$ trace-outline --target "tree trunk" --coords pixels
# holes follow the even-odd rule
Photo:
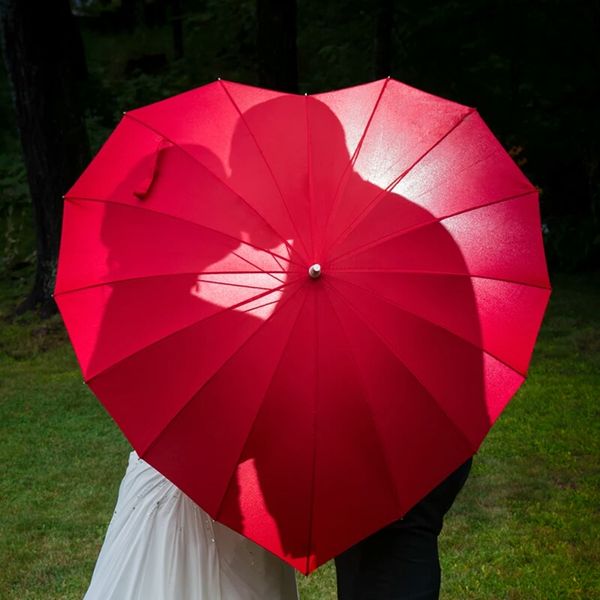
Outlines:
[[[298,89],[298,78],[296,32],[296,0],[257,0],[258,65],[259,69],[259,81],[262,86],[280,91],[296,93]]]
[[[0,0],[0,28],[6,65],[11,87],[33,206],[37,261],[34,285],[28,296],[18,308],[19,313],[40,306],[43,317],[55,313],[57,308],[52,295],[54,286],[63,212],[63,196],[90,160],[90,150],[77,88],[78,80],[85,75],[83,47],[78,29],[67,0],[36,3],[34,11],[30,3],[19,0]]]

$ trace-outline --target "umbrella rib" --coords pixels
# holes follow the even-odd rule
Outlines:
[[[225,237],[232,239],[244,245],[249,246],[257,250],[264,252],[273,258],[277,256],[297,266],[301,267],[301,265],[274,253],[267,249],[252,244],[234,236],[192,221],[173,215],[135,205],[131,205],[110,200],[104,200],[92,198],[69,196],[64,200],[74,200],[88,202],[95,202],[103,204],[110,204],[122,207],[130,208],[136,210],[140,210],[157,215],[174,219],[181,222],[210,231],[214,232]],[[264,273],[271,273],[274,271],[267,271],[255,265],[250,261],[240,256],[235,251],[230,252],[246,262],[254,266]],[[272,275],[274,279],[280,280]]]
[[[458,169],[453,171],[453,178],[456,179],[461,175],[468,172],[473,169],[479,164],[484,162],[498,155],[502,155],[506,152],[500,144],[498,147],[484,155],[479,157],[474,161]],[[437,181],[428,187],[422,190],[417,195],[413,196],[411,201],[417,203],[418,199],[426,195],[430,194],[434,191],[445,185],[446,181],[445,179]]]
[[[531,195],[536,194],[537,190],[530,190],[475,206],[470,207],[450,214],[435,218],[429,221],[412,226],[392,233],[347,251],[331,259],[332,264],[343,258],[356,255],[389,240],[398,238],[419,229],[437,224],[454,217],[458,216],[480,209]],[[386,192],[386,195],[394,192]]]
[[[349,159],[342,173],[336,186],[331,208],[328,213],[323,228],[322,227],[323,234],[322,245],[323,245],[326,235],[327,228],[332,214],[339,203],[341,185],[348,171],[356,162],[373,119],[381,99],[391,77],[387,77],[384,81],[382,86],[358,143],[352,155]],[[323,254],[323,246],[320,249],[320,254]]]
[[[152,209],[146,208],[140,205],[129,204],[112,200],[78,196],[66,196],[64,201],[71,200],[76,200],[90,202],[94,202],[106,204],[113,204],[122,207],[140,210],[167,218],[173,219],[190,225],[211,231],[232,239],[242,244],[264,252],[270,255],[275,259],[276,257],[287,262],[298,266],[304,269],[304,265],[270,250],[244,240],[243,239],[200,223],[179,217],[179,216]]]
[[[282,266],[277,256],[278,255],[273,255],[273,258],[277,263],[282,270],[283,273],[285,273],[284,267]],[[296,264],[298,263],[294,263],[292,264]]]
[[[522,377],[526,377],[526,375],[513,366],[508,363],[491,352],[471,341],[452,331],[446,327],[432,321],[427,318],[416,313],[401,306],[377,292],[371,289],[351,281],[345,279],[337,278],[348,284],[368,292],[382,301],[394,307],[398,310],[443,331],[447,332],[455,338],[488,355],[508,368],[515,372]],[[330,277],[335,277],[332,273]]]
[[[397,507],[401,509],[400,495],[395,481],[393,477],[391,468],[382,442],[382,438],[374,416],[368,401],[368,395],[359,362],[356,357],[347,331],[343,324],[340,316],[335,309],[331,300],[329,300],[332,310],[335,315],[346,340],[350,355],[353,363],[354,363],[358,381],[363,392],[363,402],[369,416],[373,431],[375,432],[375,437],[378,443],[391,487],[394,493],[394,497]],[[327,283],[328,288],[334,291],[336,294],[341,295],[331,284]]]
[[[307,174],[307,187],[308,193],[309,213],[310,233],[311,249],[312,253],[310,262],[315,261],[315,235],[316,231],[314,217],[314,206],[313,187],[311,167],[312,156],[311,155],[309,116],[308,105],[309,99],[307,94],[305,94],[305,111],[306,133]]]
[[[497,277],[472,274],[468,273],[435,271],[413,270],[391,269],[337,269],[329,272],[331,276],[332,272],[343,273],[400,273],[420,275],[445,276],[466,277],[466,278],[481,279],[504,282],[513,284],[545,290],[550,290],[551,288],[547,286],[524,282]]]
[[[344,295],[338,292],[343,300],[347,305],[368,328],[388,349],[396,358],[408,373],[419,385],[426,393],[427,396],[431,399],[432,403],[442,415],[446,418],[453,428],[467,444],[467,446],[472,453],[475,453],[477,449],[473,443],[459,427],[444,409],[438,403],[432,394],[416,374],[407,366],[399,355],[395,351],[393,347],[383,335],[373,327],[355,307],[346,299]]]
[[[269,290],[272,288],[267,287],[252,285],[237,283],[228,282],[215,280],[202,279],[198,279],[198,283],[208,283],[212,284],[228,286],[232,286],[238,288],[244,288],[264,290]],[[200,274],[205,276],[205,273]]]
[[[233,250],[231,253],[250,265],[260,270],[264,274],[268,275],[274,279],[282,283],[285,281],[280,278],[275,276],[272,271],[267,271],[256,264],[252,261],[242,256]]]
[[[215,515],[215,519],[218,520],[221,512],[227,491],[236,472],[238,466],[246,448],[250,437],[260,414],[264,407],[265,400],[270,390],[278,370],[281,364],[283,357],[292,337],[293,332],[304,307],[309,294],[306,294],[292,324],[282,350],[278,358],[261,401],[256,411],[237,459],[224,487],[223,494],[219,502]],[[299,287],[294,294],[295,295],[301,288]]]
[[[200,388],[194,392],[190,398],[185,402],[182,405],[168,421],[152,441],[138,454],[143,458],[159,439],[174,422],[190,403],[205,386],[218,375],[226,364],[233,359],[244,346],[256,335],[263,329],[266,324],[275,315],[275,311],[262,322],[258,326],[233,352],[230,356],[228,356],[214,372],[209,376],[207,380],[203,382]],[[224,489],[223,495],[217,508],[217,513],[219,511],[231,479],[235,473],[235,469],[227,483]],[[282,305],[283,307],[290,302],[303,286],[299,286],[287,299]],[[235,466],[237,467],[239,458]]]
[[[131,115],[131,113],[126,113],[125,116],[138,123],[139,125],[160,136],[172,144],[182,152],[188,156],[215,179],[229,190],[256,214],[265,224],[284,244],[290,252],[290,254],[296,254],[302,261],[302,257],[284,237],[267,221],[265,217],[244,198],[229,185],[226,181],[222,179],[182,146],[166,135],[140,119]],[[292,262],[291,259],[286,259]]]
[[[250,312],[254,310],[257,310],[266,306],[268,306],[272,304],[276,304],[280,300],[272,300],[274,301],[267,302],[263,304],[246,309],[240,312]]]
[[[285,208],[291,223],[296,233],[298,239],[304,250],[306,256],[308,256],[308,252],[303,239],[298,230],[295,222],[292,216],[288,205],[284,197],[278,182],[275,177],[274,173],[265,156],[246,120],[243,114],[224,83],[220,78],[219,82],[225,93],[239,115],[255,145],[265,165],[271,176],[280,196],[282,202]]]
[[[306,565],[305,572],[308,573],[310,565],[309,560],[313,539],[313,530],[315,506],[316,484],[317,443],[317,423],[318,409],[319,387],[319,336],[317,294],[313,294],[314,300],[314,313],[315,317],[314,324],[314,333],[315,337],[314,348],[314,381],[315,385],[313,397],[314,398],[313,411],[313,437],[312,450],[313,448],[311,471],[311,481],[310,486],[311,492],[309,504],[308,537],[306,555]]]
[[[385,188],[372,199],[328,247],[327,252],[329,254],[333,248],[350,234],[364,217],[373,210],[378,203],[405,177],[409,174],[416,165],[438,146],[470,116],[476,112],[476,109],[471,109],[448,130],[445,134],[423,153]]]
[[[103,369],[86,380],[85,383],[89,385],[91,381],[115,367],[124,361],[129,359],[153,346],[194,326],[203,321],[217,316],[227,311],[236,309],[247,304],[255,301],[272,293],[277,292],[290,285],[294,285],[305,278],[299,278],[293,281],[285,283],[269,291],[258,294],[252,297],[230,306],[224,307],[217,311],[194,321],[153,341],[145,346],[121,358],[107,367]]]
[[[73,288],[55,293],[54,297],[65,295],[107,285],[117,285],[131,281],[144,280],[165,277],[174,277],[188,275],[201,275],[248,274],[257,275],[261,273],[254,271],[230,271],[210,272],[186,271],[184,272],[178,272],[160,273],[142,276],[130,277],[109,280],[89,285]],[[241,284],[227,284],[223,282],[215,282],[205,281],[209,283],[219,283],[225,285],[234,285],[238,287],[247,287],[267,290],[271,290],[272,288],[254,286],[250,286]]]

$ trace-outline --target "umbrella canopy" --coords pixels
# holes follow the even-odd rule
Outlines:
[[[537,193],[474,110],[388,79],[310,97],[285,94],[222,80],[127,113],[66,198],[55,296],[86,381],[139,453],[215,518],[257,542],[306,573],[401,515],[477,450],[494,421],[523,382],[550,291],[542,242]]]

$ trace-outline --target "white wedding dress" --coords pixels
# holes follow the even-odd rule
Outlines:
[[[134,452],[130,454],[128,467],[120,486],[117,503],[84,600],[298,600],[294,569],[267,551],[230,529],[214,521],[180,490]]]

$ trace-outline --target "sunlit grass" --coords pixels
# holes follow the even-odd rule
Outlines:
[[[494,599],[535,600],[600,598],[597,566],[600,562],[598,535],[600,425],[600,277],[563,276],[554,278],[554,292],[527,381],[488,436],[476,458],[470,478],[450,514],[441,540],[444,600]],[[126,465],[129,446],[108,415],[84,384],[59,316],[43,322],[29,314],[11,322],[1,321],[0,358],[0,599],[80,599],[84,593],[115,502],[117,490]],[[330,562],[308,578],[298,577],[303,600],[335,599],[334,569]],[[0,285],[0,317],[4,317],[23,292],[27,279],[5,278]]]

